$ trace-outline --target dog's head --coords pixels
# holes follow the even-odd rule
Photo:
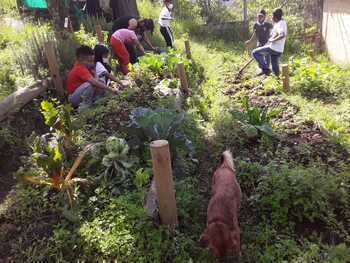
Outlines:
[[[214,256],[218,258],[222,258],[229,252],[233,252],[237,255],[240,251],[240,233],[238,228],[233,230],[229,228],[226,224],[219,222],[215,222],[210,224],[209,224],[204,232],[201,236],[200,241],[201,246],[209,249]]]

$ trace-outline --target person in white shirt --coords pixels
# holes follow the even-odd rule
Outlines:
[[[166,42],[167,46],[172,48],[173,47],[174,39],[172,31],[170,27],[170,23],[173,19],[171,15],[171,12],[173,8],[173,4],[172,4],[171,0],[165,0],[164,2],[165,6],[162,9],[160,13],[159,20],[160,27],[160,31]]]
[[[279,66],[279,59],[282,54],[284,50],[287,34],[287,26],[286,22],[282,18],[283,14],[282,10],[279,8],[273,11],[273,19],[272,17],[274,23],[268,43],[265,46],[257,48],[253,50],[252,55],[257,62],[258,62],[259,66],[263,71],[257,75],[270,75],[271,71],[265,57],[268,54],[271,58],[272,69],[275,75],[278,77],[280,73]]]
[[[102,44],[99,44],[95,46],[94,50],[95,62],[95,66],[96,76],[98,80],[102,82],[107,86],[109,86],[112,80],[113,81],[119,83],[119,81],[112,73],[112,69],[110,65],[109,64],[109,50],[106,46]]]

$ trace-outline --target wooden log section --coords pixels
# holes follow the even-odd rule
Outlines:
[[[187,39],[185,42],[186,57],[189,59],[192,59],[191,49],[190,47],[190,43]]]
[[[282,70],[282,74],[283,86],[283,90],[285,91],[289,91],[290,87],[289,80],[289,68],[288,64],[283,64],[282,66],[281,64]]]
[[[159,210],[161,222],[163,224],[177,225],[178,223],[176,203],[174,185],[172,172],[171,161],[169,146],[168,141],[164,140],[156,140],[158,141],[153,141],[150,145],[152,160],[153,171],[155,182],[157,197],[159,205]]]
[[[99,43],[102,44],[104,43],[104,36],[103,34],[101,25],[96,25],[95,27],[96,33],[98,40]]]
[[[63,85],[63,80],[61,76],[60,75],[59,65],[55,50],[55,46],[53,41],[49,41],[44,44],[45,53],[48,61],[48,62],[50,74],[55,88],[59,97],[63,99],[65,95],[65,93]]]
[[[178,65],[178,73],[181,84],[181,89],[184,94],[189,95],[190,91],[189,92],[189,87],[185,70],[184,64],[183,62],[179,62]]]
[[[49,81],[49,79],[48,78],[41,81],[39,81],[35,84],[29,87],[24,88],[20,89],[19,90],[4,98],[0,103],[0,121],[4,120],[7,117],[12,113],[19,111],[19,110],[35,98],[47,90]]]

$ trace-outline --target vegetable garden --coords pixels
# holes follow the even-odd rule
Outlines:
[[[183,18],[175,22],[176,48],[160,54],[147,53],[131,69],[128,87],[116,95],[105,96],[97,101],[94,106],[78,113],[66,102],[61,100],[51,81],[46,90],[19,110],[8,115],[1,121],[0,136],[0,262],[69,262],[73,261],[168,262],[216,262],[208,251],[200,247],[199,238],[206,224],[206,210],[210,196],[211,178],[223,151],[228,149],[232,152],[242,193],[242,202],[239,219],[241,231],[241,256],[226,258],[227,262],[350,262],[350,69],[334,65],[319,48],[292,37],[282,61],[289,66],[290,90],[283,89],[283,81],[272,77],[255,77],[255,66],[249,66],[239,79],[235,75],[249,57],[241,41],[232,42],[199,32],[200,17],[197,11],[189,19],[186,11],[191,3],[180,0]],[[73,65],[74,49],[82,43],[93,47],[98,41],[94,26],[101,25],[105,40],[111,24],[93,20],[86,22],[78,32],[65,32],[59,41],[50,21],[28,21],[17,29],[6,23],[0,24],[0,99],[16,91],[16,87],[29,86],[39,79],[46,79],[50,74],[43,44],[52,40],[59,63],[59,70],[63,75]],[[178,222],[177,226],[161,224],[157,209],[150,210],[147,204],[151,199],[153,171],[150,144],[156,140],[167,140],[169,144],[176,201]],[[144,0],[138,3],[141,16],[156,18],[159,10],[159,4]],[[8,0],[0,9],[2,19],[12,15],[20,19]],[[296,29],[300,23],[291,12],[285,19]],[[161,45],[160,34],[156,31],[151,40]],[[185,41],[190,41],[191,59],[186,54]],[[184,67],[184,75],[179,74],[179,64]]]

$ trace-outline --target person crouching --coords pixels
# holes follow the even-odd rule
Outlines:
[[[134,31],[127,29],[119,29],[112,34],[110,41],[110,43],[115,54],[119,62],[120,69],[123,74],[127,75],[129,71],[129,67],[128,67],[130,60],[130,56],[126,46],[129,45],[133,45],[139,50],[141,54],[144,54],[145,52],[143,47],[138,40],[138,39]]]
[[[105,93],[105,91],[109,91],[113,93],[117,93],[120,91],[118,89],[113,87],[109,87],[104,83],[100,82],[95,76],[94,52],[89,46],[81,45],[76,51],[76,62],[71,70],[68,75],[67,80],[67,88],[68,100],[70,101],[74,108],[79,108],[81,110],[92,105],[96,101],[97,97]]]

